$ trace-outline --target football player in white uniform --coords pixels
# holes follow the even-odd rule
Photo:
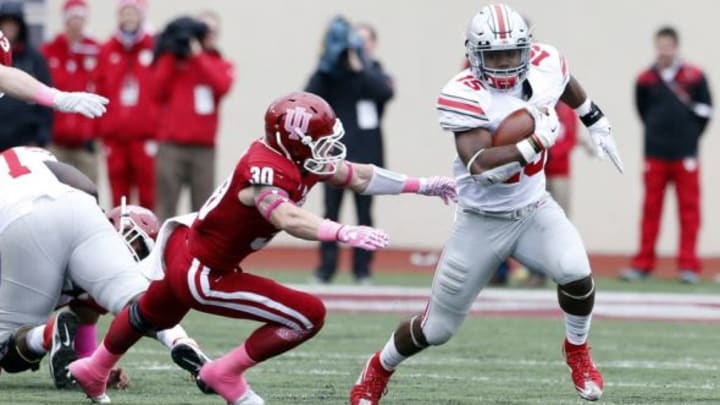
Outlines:
[[[563,350],[576,391],[585,400],[597,400],[602,396],[603,378],[592,361],[587,343],[595,294],[595,288],[587,255],[579,234],[558,205],[545,191],[544,167],[547,149],[554,143],[558,132],[558,122],[553,109],[559,98],[575,109],[601,151],[622,171],[622,167],[607,119],[569,72],[567,63],[553,46],[533,43],[529,28],[522,16],[505,5],[495,4],[484,7],[470,22],[466,33],[466,52],[471,66],[451,79],[437,99],[440,126],[454,134],[458,156],[454,164],[459,200],[455,224],[437,267],[432,287],[432,294],[425,312],[400,324],[381,351],[371,356],[350,394],[351,405],[377,405],[386,389],[390,376],[401,362],[429,346],[444,344],[456,333],[477,296],[502,261],[514,257],[528,267],[545,272],[557,283],[559,304],[564,313],[566,332]],[[526,108],[534,117],[536,133],[514,144],[493,147],[493,132],[512,111]]]
[[[121,233],[129,239],[124,240],[96,203],[96,186],[84,175],[71,166],[58,162],[52,153],[40,148],[16,147],[0,152],[0,223],[0,369],[12,373],[36,368],[47,350],[42,344],[46,320],[59,301],[64,287],[68,281],[89,295],[102,308],[115,314],[146,290],[150,282],[142,274],[129,249],[136,232],[122,228]],[[73,341],[78,319],[66,311],[56,318],[53,329],[50,368],[57,387],[68,385],[66,365],[75,358]],[[186,346],[180,354],[189,355],[188,342],[197,347],[183,330],[179,326],[159,333],[158,339],[169,347],[175,347],[174,343],[181,342]],[[208,361],[199,349],[193,352],[193,360]]]

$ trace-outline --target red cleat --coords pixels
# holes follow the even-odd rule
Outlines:
[[[350,393],[350,405],[378,405],[382,396],[386,394],[387,390],[387,385],[393,372],[385,369],[380,362],[379,353],[375,353],[367,362],[357,382],[353,387]]]
[[[563,353],[566,359],[566,362],[571,372],[571,376],[577,392],[580,397],[586,400],[593,401],[599,400],[603,392],[603,379],[601,374],[592,360],[587,343],[580,345],[574,345],[565,340],[563,347]]]

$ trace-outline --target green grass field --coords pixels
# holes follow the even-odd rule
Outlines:
[[[384,404],[462,405],[469,404],[543,404],[552,405],[585,403],[576,395],[560,353],[563,330],[561,319],[473,317],[467,321],[459,334],[445,346],[431,349],[415,357],[401,367],[391,383]],[[603,404],[720,404],[720,325],[716,324],[595,320],[591,339],[594,357],[607,380]],[[248,381],[269,405],[335,405],[347,403],[347,394],[368,355],[379,349],[402,316],[390,314],[360,314],[334,313],[329,316],[324,330],[314,339],[294,351],[260,365],[248,374]],[[202,395],[183,371],[174,367],[166,350],[157,342],[146,339],[130,351],[122,364],[130,374],[133,386],[127,391],[109,393],[116,404],[222,404],[220,397]],[[0,376],[0,404],[75,404],[88,402],[79,391],[58,392],[53,388],[44,362],[40,372]],[[193,313],[184,321],[184,326],[204,347],[210,355],[217,356],[238,344],[254,326],[252,322],[236,321]],[[639,289],[665,290],[678,288],[673,282],[635,285]],[[404,278],[406,284],[427,286],[427,275]],[[288,273],[279,277],[287,281],[303,281],[308,275]],[[705,292],[718,291],[715,285],[707,284]],[[108,321],[106,316],[99,329],[104,332]],[[393,275],[381,282],[392,284]],[[607,287],[615,283],[607,280]]]

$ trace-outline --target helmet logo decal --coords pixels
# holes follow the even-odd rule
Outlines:
[[[307,112],[304,108],[300,107],[287,110],[284,124],[284,128],[289,134],[289,138],[295,140],[301,139],[298,134],[305,134],[307,133],[312,114]]]

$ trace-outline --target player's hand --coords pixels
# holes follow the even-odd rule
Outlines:
[[[56,91],[54,96],[53,103],[54,108],[63,112],[78,113],[88,118],[96,118],[102,116],[106,111],[106,106],[109,101],[107,98],[91,93],[81,92],[70,92]]]
[[[418,194],[430,196],[437,196],[441,198],[446,205],[450,202],[457,202],[457,193],[455,180],[451,178],[438,176],[422,179],[420,188]]]
[[[594,143],[597,145],[597,156],[602,159],[607,158],[612,162],[620,173],[624,173],[624,166],[618,152],[617,146],[611,133],[611,126],[608,119],[606,117],[602,117],[592,125],[588,127],[589,134]]]
[[[540,144],[539,146],[543,149],[548,149],[552,147],[556,141],[559,135],[559,130],[560,126],[557,114],[554,108],[551,106],[539,108],[534,106],[525,107],[533,117],[535,124],[535,131],[532,136],[534,141]]]
[[[346,243],[353,247],[360,248],[366,250],[375,250],[386,247],[389,243],[389,237],[385,231],[367,226],[359,226],[343,225],[338,232],[337,240],[341,242]]]
[[[117,368],[113,368],[110,373],[109,378],[107,382],[107,388],[111,388],[121,390],[127,389],[130,385],[130,380],[128,375],[123,368],[119,367]]]

